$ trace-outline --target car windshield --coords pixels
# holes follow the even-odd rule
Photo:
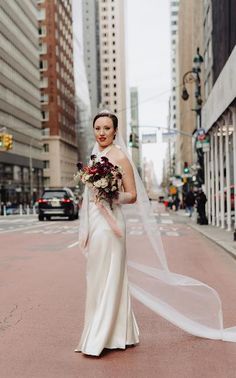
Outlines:
[[[48,191],[43,194],[43,198],[47,199],[56,198],[60,199],[63,198],[67,198],[69,197],[67,193],[64,191]]]

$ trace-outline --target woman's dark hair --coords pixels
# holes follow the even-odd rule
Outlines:
[[[118,127],[118,119],[114,113],[111,113],[107,111],[103,111],[99,113],[94,117],[93,122],[93,128],[94,126],[94,125],[97,119],[99,119],[101,117],[107,117],[111,119],[113,124],[114,130],[116,131]]]

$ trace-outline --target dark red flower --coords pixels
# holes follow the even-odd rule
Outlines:
[[[91,169],[89,170],[91,174],[93,174],[97,173],[98,169],[95,167],[91,167],[93,168],[89,168]]]
[[[80,170],[83,168],[83,163],[81,162],[79,162],[76,164],[79,171]]]

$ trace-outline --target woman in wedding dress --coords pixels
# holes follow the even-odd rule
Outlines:
[[[98,159],[105,155],[112,164],[119,166],[123,169],[122,183],[118,199],[113,205],[113,210],[110,210],[108,202],[103,202],[121,232],[118,236],[111,226],[94,199],[92,189],[88,194],[88,220],[81,215],[81,226],[87,222],[87,234],[85,239],[87,259],[87,290],[84,327],[79,344],[74,352],[81,352],[88,355],[99,356],[104,348],[113,349],[118,348],[125,349],[127,345],[136,345],[139,341],[139,330],[132,309],[127,276],[126,257],[125,224],[120,204],[133,204],[136,200],[136,190],[133,169],[128,159],[114,142],[118,126],[118,119],[114,114],[103,112],[94,117],[93,128],[98,149],[96,153]]]
[[[136,345],[139,341],[139,330],[132,309],[130,299],[130,294],[150,309],[190,334],[195,336],[217,340],[236,342],[236,326],[224,328],[222,305],[220,297],[214,288],[194,278],[170,271],[168,265],[159,229],[145,189],[136,169],[128,153],[118,129],[118,121],[115,115],[104,110],[94,118],[93,126],[96,142],[93,153],[100,157],[105,156],[115,165],[121,166],[123,173],[119,197],[113,204],[113,211],[105,201],[98,203],[92,190],[85,186],[82,208],[80,212],[79,243],[80,247],[87,256],[87,293],[84,328],[80,342],[75,351],[90,355],[99,356],[104,348],[112,349],[119,348],[123,349],[128,345]],[[126,254],[126,229],[131,227],[128,237],[129,255],[127,262],[129,269],[129,285],[127,279]],[[140,240],[140,248],[136,251],[132,246]],[[134,221],[138,229],[138,233],[132,231]],[[124,205],[121,212],[121,204]]]

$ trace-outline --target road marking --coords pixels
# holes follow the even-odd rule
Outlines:
[[[77,241],[73,243],[66,247],[68,248],[72,248],[78,244],[80,242],[78,241]]]
[[[19,228],[10,229],[2,231],[0,231],[0,234],[12,232],[18,231],[22,231],[31,229],[36,228],[50,226],[47,224],[44,225],[40,224],[38,225],[25,227]]]
[[[132,235],[142,235],[143,233],[143,231],[133,230],[134,231],[129,231],[129,234]]]
[[[164,219],[166,220],[161,220],[161,223],[164,224],[173,224],[173,221],[172,220],[168,220]]]
[[[165,233],[167,234],[165,235],[170,236],[180,236],[178,232],[169,231]]]
[[[170,216],[170,214],[168,213],[162,213],[159,215],[166,217]]]

